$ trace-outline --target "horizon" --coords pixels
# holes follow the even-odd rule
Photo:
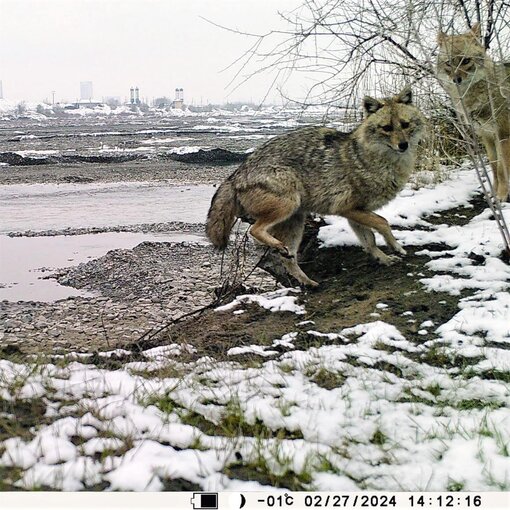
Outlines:
[[[71,99],[64,98],[60,100],[55,99],[54,104],[51,98],[47,98],[32,100],[21,97],[17,98],[0,97],[0,101],[8,103],[17,104],[23,103],[27,105],[35,105],[44,104],[49,106],[53,106],[80,103],[86,104],[87,102],[94,103],[102,103],[107,104],[109,100],[115,100],[119,101],[119,105],[131,105],[129,94],[123,97],[111,95],[99,97],[94,96],[90,99],[81,99],[78,97]],[[284,104],[292,103],[292,101],[272,100],[265,99],[261,104],[252,98],[248,99],[235,99],[215,102],[209,101],[197,102],[194,98],[187,102],[185,97],[184,105],[187,106],[199,107],[233,105],[233,104],[259,106],[280,106]],[[157,99],[167,98],[171,101],[176,100],[170,95],[159,94],[151,97],[140,96],[141,103],[150,106],[156,106],[152,103]]]
[[[0,65],[4,100],[51,103],[54,91],[56,102],[74,102],[80,98],[80,82],[93,81],[93,100],[116,97],[124,102],[129,96],[130,87],[139,86],[141,98],[174,97],[174,88],[183,88],[186,104],[225,104],[231,102],[250,102],[254,104],[280,103],[279,87],[298,95],[307,90],[305,77],[274,83],[275,70],[253,76],[244,84],[242,75],[235,78],[235,71],[230,66],[247,51],[253,42],[252,34],[262,34],[285,25],[277,11],[289,12],[301,6],[302,0],[281,0],[274,2],[247,0],[240,4],[231,0],[190,0],[184,4],[179,2],[127,0],[121,3],[115,0],[76,0],[71,3],[64,0],[0,0],[2,15],[0,19],[0,44],[3,49]],[[247,73],[255,72],[261,63],[257,62]]]

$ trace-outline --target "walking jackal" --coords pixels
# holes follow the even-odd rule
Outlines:
[[[424,118],[412,102],[411,90],[407,88],[397,95],[381,101],[367,96],[363,101],[366,118],[354,131],[347,133],[324,127],[306,127],[274,138],[255,150],[235,172],[223,182],[213,197],[207,220],[206,232],[213,245],[222,250],[226,247],[232,227],[238,217],[249,217],[254,222],[249,233],[259,242],[277,250],[287,271],[302,284],[313,286],[319,285],[305,274],[297,263],[297,252],[302,239],[306,215],[311,212],[326,215],[340,215],[346,218],[366,251],[382,264],[389,264],[398,258],[384,254],[376,245],[373,230],[379,232],[392,250],[402,255],[406,253],[394,237],[387,220],[373,212],[393,199],[406,183],[415,163],[416,150],[424,128]]]
[[[492,61],[481,42],[480,24],[476,24],[468,33],[450,36],[442,33],[438,36],[439,50],[437,66],[437,77],[451,98],[458,115],[468,123],[472,123],[476,133],[481,139],[485,147],[493,172],[493,187],[499,200],[506,200],[509,192],[510,162],[510,64],[497,64]]]

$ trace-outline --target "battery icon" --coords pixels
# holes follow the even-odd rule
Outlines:
[[[194,509],[218,509],[218,493],[193,493],[193,496],[191,500],[192,505]]]

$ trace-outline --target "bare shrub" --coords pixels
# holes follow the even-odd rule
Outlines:
[[[435,71],[435,54],[437,47],[437,36],[440,31],[453,34],[466,32],[476,24],[480,24],[483,44],[493,60],[503,62],[510,52],[510,3],[505,0],[386,0],[304,0],[301,7],[281,16],[287,29],[259,35],[250,34],[254,42],[250,50],[236,62],[237,68],[233,82],[240,84],[258,73],[270,72],[274,73],[274,82],[283,81],[298,73],[305,73],[312,83],[304,99],[289,98],[305,107],[318,104],[333,107],[353,108],[359,103],[362,95],[390,95],[407,83],[412,85],[420,108],[428,117],[433,128],[422,147],[418,171],[431,170],[440,176],[442,164],[468,157],[475,168],[484,194],[500,228],[507,249],[510,254],[510,238],[501,209],[488,178],[485,153],[480,148],[472,120],[468,119],[467,124],[449,111],[450,102],[439,85]]]

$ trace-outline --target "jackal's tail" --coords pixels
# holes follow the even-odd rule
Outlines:
[[[207,218],[206,229],[206,234],[214,246],[220,249],[225,249],[228,243],[230,232],[237,218],[237,207],[236,194],[231,181],[227,179],[218,189],[213,197]]]

